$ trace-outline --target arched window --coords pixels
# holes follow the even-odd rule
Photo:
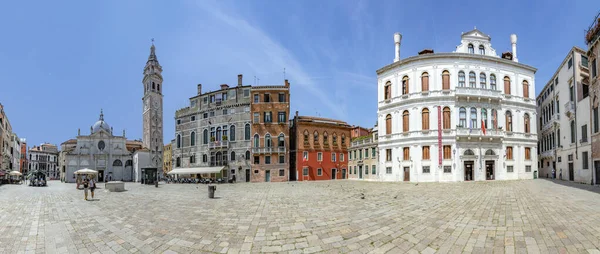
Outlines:
[[[473,54],[474,54],[474,46],[471,44],[469,44],[468,47],[468,53]]]
[[[190,139],[190,144],[191,146],[195,146],[196,134],[195,132],[191,132]]]
[[[474,156],[475,154],[471,149],[467,149],[464,153],[465,156]]]
[[[459,110],[459,127],[463,127],[462,128],[466,127],[466,109],[463,107],[462,106]]]
[[[337,143],[337,135],[334,131],[332,139],[333,146],[334,145],[338,144]]]
[[[443,129],[450,129],[451,123],[451,115],[450,108],[448,107],[444,107],[443,110]]]
[[[254,147],[256,148],[260,147],[260,141],[259,136],[260,135],[256,134],[254,136]]]
[[[530,118],[529,114],[525,113],[524,116],[524,123],[525,133],[530,133]]]
[[[486,74],[482,72],[480,74],[480,88],[485,89],[487,89],[487,85],[486,82],[487,84],[486,80],[487,82]]]
[[[600,130],[599,121],[599,112],[598,108],[599,104],[598,98],[596,95],[593,100],[593,104],[592,105],[593,109],[592,114],[593,112],[593,132],[596,133]]]
[[[473,129],[476,128],[477,128],[477,112],[476,108],[472,107],[470,110],[470,125],[469,127]]]
[[[285,145],[285,137],[283,133],[281,133],[278,138],[278,147],[284,147]],[[334,140],[335,138],[335,133],[334,135]]]
[[[304,134],[304,143],[309,143],[309,134],[307,130],[305,130],[303,136]]]
[[[324,132],[323,137],[323,144],[328,144],[328,137],[327,132]]]
[[[346,139],[345,134],[342,134],[341,141],[343,147],[346,143]]]
[[[122,161],[118,159],[113,162],[113,167],[118,166],[123,166],[122,163]]]
[[[153,91],[155,88],[155,84],[156,83],[152,82],[152,87]]]
[[[319,135],[317,131],[316,130],[313,134],[313,142],[316,144],[320,143],[319,142]]]
[[[488,123],[487,110],[484,108],[482,108],[481,111],[481,118],[483,122],[483,128],[484,126],[486,130],[488,127]]]
[[[403,132],[408,132],[409,130],[409,111],[407,110],[406,109],[403,113]]]
[[[190,164],[195,163],[196,163],[195,156],[196,155],[191,155],[189,159],[190,163]]]
[[[203,144],[208,144],[209,138],[208,133],[208,129],[204,129],[203,134]]]
[[[475,73],[471,71],[469,74],[469,87],[474,88],[476,88],[476,75]]]
[[[492,116],[493,126],[495,130],[498,129],[497,112],[496,108],[491,110]]]
[[[386,100],[391,99],[391,82],[388,81],[385,85],[384,88],[384,99]]]
[[[388,135],[392,133],[392,118],[391,114],[388,114],[386,117],[386,134]]]
[[[181,136],[182,135],[178,134],[176,140],[176,144],[177,148],[181,148]]]
[[[402,93],[403,95],[408,94],[409,94],[409,80],[408,76],[404,76],[402,80]]]
[[[236,155],[234,151],[232,151],[231,154],[230,161],[236,161],[236,156],[235,158]]]
[[[157,84],[157,91],[161,92],[160,91],[160,84]]]
[[[208,163],[208,155],[207,154],[203,154],[202,157],[202,162],[206,163],[207,161]]]
[[[556,136],[558,137],[557,140],[557,146],[559,147],[561,146],[561,142],[560,129],[557,129]]]
[[[250,151],[246,151],[245,154],[245,158],[246,160],[250,160]]]
[[[423,72],[421,76],[422,87],[422,91],[428,91],[429,89],[429,76],[427,72]]]
[[[265,137],[265,147],[269,147],[268,148],[272,147],[272,143],[271,136],[270,134],[266,134]]]
[[[425,107],[422,111],[422,130],[429,130],[429,110],[426,108]]]
[[[506,94],[510,95],[511,93],[511,82],[509,77],[507,76],[505,76],[504,79],[504,90],[505,94]]]
[[[231,141],[235,141],[236,137],[235,130],[235,126],[233,125],[231,125],[229,129],[229,135],[228,140]]]
[[[465,73],[463,71],[459,71],[458,78],[458,86],[460,87],[464,87],[465,85]]]
[[[221,127],[217,127],[216,130],[216,139],[214,140],[218,141],[221,141],[222,139],[222,134]]]
[[[250,140],[250,124],[246,124],[245,127],[245,140]]]
[[[496,83],[496,76],[493,74],[491,74],[490,77],[490,89],[493,90],[497,90]]]
[[[512,115],[510,111],[506,111],[506,131],[512,132],[513,128],[512,130]]]
[[[480,45],[479,48],[479,54],[484,55],[485,55],[485,47],[482,45]]]
[[[485,155],[491,156],[495,155],[494,151],[490,149],[488,149],[485,153]]]
[[[444,70],[442,74],[442,89],[445,90],[449,90],[450,88],[450,75],[449,71],[445,70]]]
[[[176,160],[176,167],[180,167],[181,165],[181,161],[180,157],[177,157]]]
[[[523,97],[528,98],[529,98],[529,86],[528,81],[524,80],[522,84],[523,84]]]

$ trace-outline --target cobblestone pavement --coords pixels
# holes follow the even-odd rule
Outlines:
[[[304,183],[243,183],[217,185],[217,199],[207,199],[207,185],[177,184],[161,185],[157,188],[138,184],[126,184],[127,192],[111,193],[98,188],[95,201],[84,201],[82,191],[74,189],[76,185],[50,181],[49,187],[30,187],[23,185],[0,185],[0,253],[247,253],[270,252],[309,253],[318,252],[345,253],[600,253],[600,194],[587,190],[542,179],[523,181],[413,184],[336,181]]]

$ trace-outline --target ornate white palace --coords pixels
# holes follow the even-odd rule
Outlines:
[[[537,173],[537,151],[535,84],[535,68],[518,62],[516,51],[516,35],[511,35],[512,52],[505,52],[500,58],[491,46],[491,37],[476,29],[461,35],[461,43],[453,53],[436,53],[428,48],[417,55],[400,60],[400,44],[402,36],[397,32],[394,36],[396,48],[394,63],[377,70],[378,80],[379,172],[379,179],[385,181],[406,181],[417,182],[530,179]]]

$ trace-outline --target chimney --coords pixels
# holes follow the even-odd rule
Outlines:
[[[197,94],[200,95],[202,94],[202,86],[203,85],[199,84],[197,86]]]
[[[226,84],[221,84],[220,86],[221,90],[229,88],[230,87]]]
[[[296,111],[295,114],[296,117],[298,117],[298,111]]]
[[[518,62],[517,54],[517,50],[516,46],[517,42],[517,38],[516,34],[511,34],[510,39],[511,39],[512,51],[512,59],[514,62]]]
[[[242,86],[242,81],[243,75],[242,74],[238,74],[238,86]]]
[[[400,48],[402,36],[399,32],[398,32],[394,34],[395,48],[395,57],[394,62],[398,62],[400,59]]]
[[[289,82],[286,78],[285,81],[285,87],[288,88],[289,88],[290,83]]]

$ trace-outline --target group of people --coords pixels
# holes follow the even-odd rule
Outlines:
[[[34,179],[30,179],[30,182],[31,186],[46,186],[46,181],[44,179],[40,178],[36,178]]]
[[[84,195],[84,199],[87,200],[88,200],[88,188],[91,193],[91,197],[93,200],[94,196],[94,192],[96,188],[96,183],[94,179],[92,178],[89,179],[87,178],[83,180],[82,185],[83,183]]]

